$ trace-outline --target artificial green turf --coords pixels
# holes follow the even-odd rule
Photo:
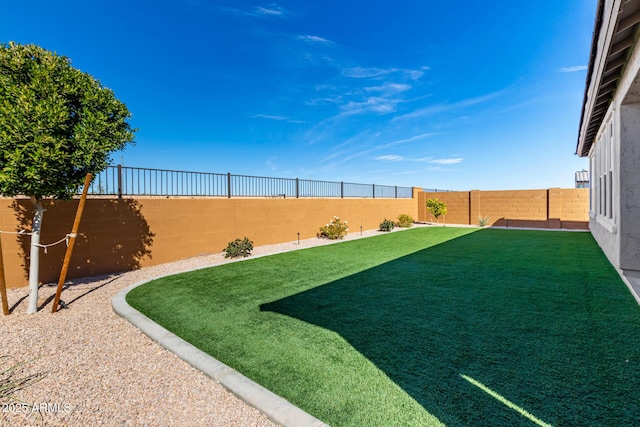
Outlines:
[[[531,421],[462,377],[471,378],[550,425],[640,425],[640,406],[635,403],[640,384],[640,309],[589,233],[449,228],[417,229],[245,261],[164,278],[138,287],[128,294],[127,301],[156,322],[332,426],[445,425],[533,425]]]

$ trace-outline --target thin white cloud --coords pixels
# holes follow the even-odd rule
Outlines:
[[[395,68],[391,69],[368,68],[360,67],[356,67],[343,70],[342,74],[347,77],[356,78],[367,78],[378,77],[383,75],[387,75],[395,71]]]
[[[333,167],[356,158],[365,157],[374,152],[402,144],[419,141],[434,135],[433,133],[426,133],[417,135],[407,138],[392,141],[371,147],[369,142],[356,145],[347,150],[346,147],[353,145],[357,141],[370,140],[379,137],[379,134],[367,135],[363,133],[333,148],[332,150],[341,150],[328,156],[321,161],[323,162],[332,161]],[[374,159],[377,160],[392,160],[396,161],[405,160],[411,160],[397,155],[384,155]],[[413,159],[412,161],[428,161],[432,158]]]
[[[276,5],[270,5],[270,7],[257,7],[255,10],[256,14],[260,15],[273,16],[282,16],[284,12],[284,10],[280,7]]]
[[[396,112],[398,104],[408,102],[397,95],[410,89],[410,85],[389,84],[387,85],[358,89],[352,92],[347,92],[344,94],[357,99],[339,102],[342,98],[335,98],[340,108],[340,112],[335,118],[342,118],[354,115],[374,113],[380,115],[384,115]],[[379,92],[378,96],[366,96],[366,92]]]
[[[257,114],[250,117],[255,118],[259,118],[278,121],[285,121],[291,123],[299,124],[306,123],[305,121],[296,120],[283,116],[273,115],[261,114]]]
[[[277,170],[277,166],[275,162],[276,159],[277,161],[277,155],[266,160],[265,164],[271,171],[275,171]]]
[[[342,80],[341,84],[333,85],[316,85],[316,90],[334,92],[327,96],[322,96],[306,101],[306,105],[336,105],[339,109],[339,113],[324,122],[344,119],[355,115],[373,114],[384,115],[395,113],[399,105],[409,102],[413,102],[416,98],[406,99],[404,95],[413,89],[412,82],[422,76],[428,67],[422,67],[418,69],[413,69],[366,67],[357,66],[348,68],[340,68],[342,76],[347,78]],[[315,36],[298,36],[298,38],[315,42]],[[317,43],[332,44],[333,42],[320,38]],[[351,79],[358,80],[366,84],[361,85]]]
[[[334,151],[358,144],[359,141],[376,139],[376,138],[380,137],[380,132],[372,133],[367,130],[364,131],[351,137],[337,145],[330,148],[330,151]]]
[[[479,104],[483,103],[498,97],[505,93],[508,90],[501,90],[477,97],[465,99],[460,101],[446,104],[439,104],[425,107],[403,115],[394,118],[393,121],[421,118],[427,116],[439,113],[467,108]]]
[[[397,140],[378,146],[380,148],[386,148],[397,145],[412,142],[419,141],[430,137],[434,135],[434,133],[424,133],[422,134],[416,135],[411,137]]]
[[[374,67],[364,68],[366,67],[353,67],[342,70],[343,76],[352,78],[361,79],[379,78],[380,77],[396,73],[404,74],[413,80],[416,80],[423,76],[425,67],[423,67],[419,70],[405,69],[391,68],[385,69]]]
[[[384,155],[373,158],[373,160],[398,161],[419,162],[423,162],[432,164],[445,165],[456,164],[462,162],[464,158],[433,159],[432,157],[428,157],[412,158],[393,154],[391,155]]]
[[[430,68],[428,67],[423,67],[419,70],[402,70],[409,78],[413,80],[417,80],[421,78],[424,74],[424,70],[428,70]]]
[[[346,155],[346,151],[337,151],[327,156],[321,160],[321,163],[323,163]]]
[[[382,97],[371,97],[363,102],[357,102],[351,101],[341,107],[342,115],[350,115],[366,113],[370,113],[387,114],[395,111],[395,107],[398,101],[392,100]]]
[[[255,114],[257,115],[253,115],[252,118],[261,118],[275,120],[287,120],[287,118],[283,116],[272,115],[260,114]]]
[[[570,73],[575,72],[587,70],[588,67],[585,65],[580,65],[578,66],[564,67],[560,69],[560,72],[566,73]]]
[[[316,91],[331,90],[338,90],[338,89],[335,85],[325,84],[317,84],[319,85],[315,85],[314,88]]]
[[[366,87],[363,89],[368,92],[381,92],[387,94],[391,94],[400,93],[411,89],[413,87],[407,84],[389,83],[378,86]]]
[[[374,113],[383,115],[393,113],[396,111],[398,104],[408,102],[398,95],[411,89],[412,85],[393,83],[387,83],[377,86],[371,86],[345,93],[345,95],[360,99],[354,100],[344,101],[344,103],[340,103],[340,113],[337,118],[361,114]],[[372,93],[377,92],[377,96],[373,96],[367,97],[367,93]],[[341,98],[333,98],[338,102]]]
[[[438,159],[430,160],[429,163],[444,165],[447,165],[461,163],[463,160],[463,158],[449,158],[447,159]]]
[[[297,37],[300,38],[298,39],[305,41],[313,43],[330,44],[334,43],[333,42],[327,39],[318,36],[308,35],[302,35]]]
[[[378,160],[395,161],[399,161],[404,160],[404,157],[403,156],[393,155],[382,155],[384,156],[379,156],[374,158],[373,160]]]
[[[342,96],[337,96],[333,97],[317,98],[305,102],[306,105],[314,106],[317,105],[338,104],[340,104],[344,101]]]
[[[235,15],[255,17],[261,18],[270,17],[284,17],[286,13],[286,10],[279,6],[273,4],[266,7],[257,7],[251,10],[246,10],[229,7],[224,7],[220,9],[227,13]]]

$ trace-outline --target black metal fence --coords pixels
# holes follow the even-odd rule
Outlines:
[[[94,177],[88,194],[95,195],[142,196],[190,196],[231,197],[325,198],[412,198],[412,187],[389,186],[372,184],[308,180],[295,178],[279,178],[196,172],[129,167],[119,165],[110,167]]]
[[[451,190],[437,189],[433,189],[423,188],[422,191],[425,192],[454,192],[457,190]]]

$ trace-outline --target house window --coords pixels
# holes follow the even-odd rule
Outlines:
[[[596,193],[597,185],[595,185],[595,176],[594,172],[595,168],[595,163],[592,155],[589,159],[590,166],[589,171],[589,177],[591,185],[590,186],[589,208],[590,212],[595,212],[596,197]]]
[[[591,212],[600,220],[604,220],[608,225],[615,225],[614,205],[613,202],[616,189],[613,180],[614,150],[615,134],[613,113],[611,113],[602,128],[597,137],[590,156],[590,170],[592,181],[595,185],[591,185],[590,196],[591,194],[590,208]]]

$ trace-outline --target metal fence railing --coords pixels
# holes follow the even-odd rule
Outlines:
[[[423,192],[454,192],[457,190],[450,190],[438,189],[434,189],[422,188]]]
[[[199,196],[222,197],[264,197],[297,198],[309,197],[324,198],[412,198],[413,192],[411,187],[310,180],[294,178],[279,178],[196,172],[118,166],[111,166],[95,176],[89,189],[89,195],[100,195],[135,196],[143,195],[154,196]]]

